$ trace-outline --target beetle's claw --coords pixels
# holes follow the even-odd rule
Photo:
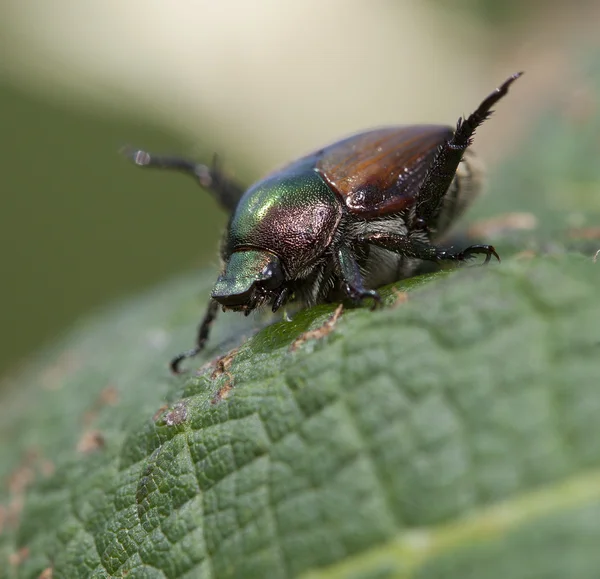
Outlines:
[[[364,290],[360,291],[351,289],[349,293],[351,298],[355,303],[360,304],[364,300],[369,298],[373,300],[373,304],[370,309],[374,310],[382,304],[382,299],[378,292],[374,290]]]
[[[184,353],[178,355],[171,360],[169,366],[171,372],[175,375],[179,375],[185,372],[180,368],[181,362],[187,357]]]
[[[172,359],[169,365],[171,372],[175,375],[180,375],[186,372],[179,367],[183,360],[196,356],[200,351],[202,349],[197,347],[181,353]]]
[[[492,245],[474,245],[469,247],[468,247],[456,256],[459,261],[465,261],[474,257],[479,254],[485,254],[485,259],[483,265],[487,264],[491,259],[493,255],[499,262],[501,261],[500,257]]]
[[[373,291],[370,295],[365,297],[370,297],[373,299],[373,303],[371,306],[370,310],[373,311],[382,306],[382,299],[379,293]]]

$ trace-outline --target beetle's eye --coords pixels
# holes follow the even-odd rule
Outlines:
[[[278,263],[270,263],[263,269],[262,273],[264,277],[261,283],[262,286],[267,289],[272,290],[277,288],[283,283],[284,279],[283,273]]]

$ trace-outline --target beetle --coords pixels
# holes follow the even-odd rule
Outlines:
[[[460,251],[435,245],[481,189],[481,177],[470,149],[475,131],[492,113],[491,108],[507,93],[510,85],[523,74],[517,72],[486,97],[473,114],[458,120],[456,128],[440,125],[389,126],[365,131],[328,145],[275,171],[246,189],[226,176],[215,161],[211,167],[180,157],[159,156],[140,150],[127,150],[126,155],[138,166],[177,170],[193,176],[203,188],[208,189],[231,215],[221,246],[222,270],[213,288],[207,310],[198,328],[195,346],[172,359],[170,366],[173,373],[179,373],[181,361],[196,355],[204,348],[219,308],[248,313],[262,306],[270,306],[273,313],[292,300],[306,306],[347,297],[356,302],[371,299],[374,308],[381,300],[376,287],[413,275],[422,261],[445,262],[464,262],[481,253],[487,264],[492,257],[501,260],[492,245],[472,245]]]

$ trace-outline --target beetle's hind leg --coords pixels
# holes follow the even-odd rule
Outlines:
[[[434,225],[442,205],[443,200],[455,175],[456,171],[466,149],[472,144],[475,131],[492,113],[491,109],[502,97],[506,95],[511,84],[523,74],[517,73],[510,77],[484,100],[475,112],[465,119],[459,118],[455,131],[451,139],[441,145],[417,193],[416,214],[416,221],[422,223],[426,226]]]
[[[484,264],[488,263],[493,255],[500,262],[500,258],[493,246],[489,245],[472,245],[461,251],[456,251],[449,249],[442,249],[423,241],[417,240],[405,235],[390,233],[377,232],[362,236],[360,240],[383,248],[405,256],[407,257],[436,262],[449,261],[466,261],[478,254],[485,254],[486,258]]]
[[[192,176],[203,188],[208,189],[224,208],[230,212],[235,209],[245,189],[244,187],[225,176],[220,167],[216,155],[213,159],[213,163],[210,167],[185,158],[170,156],[155,155],[145,151],[128,148],[124,148],[121,152],[138,166],[178,171]]]
[[[474,257],[479,254],[485,255],[484,265],[490,262],[492,256],[496,258],[499,262],[501,261],[500,257],[493,246],[489,245],[472,245],[461,251],[443,250],[438,250],[437,257],[438,261],[446,260],[459,261],[466,261]]]
[[[208,339],[212,324],[217,317],[219,305],[215,300],[211,299],[208,306],[204,317],[198,327],[196,342],[195,347],[180,354],[173,358],[170,363],[170,369],[175,374],[181,374],[182,372],[180,365],[183,360],[196,356],[200,351],[202,351]]]

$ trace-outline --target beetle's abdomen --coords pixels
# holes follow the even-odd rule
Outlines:
[[[229,254],[237,250],[247,248],[259,248],[273,253],[281,259],[289,275],[293,277],[299,268],[305,266],[324,252],[330,244],[340,219],[342,210],[339,199],[317,172],[311,169],[302,169],[291,173],[283,171],[255,184],[244,194],[237,207],[229,227],[227,250]]]

